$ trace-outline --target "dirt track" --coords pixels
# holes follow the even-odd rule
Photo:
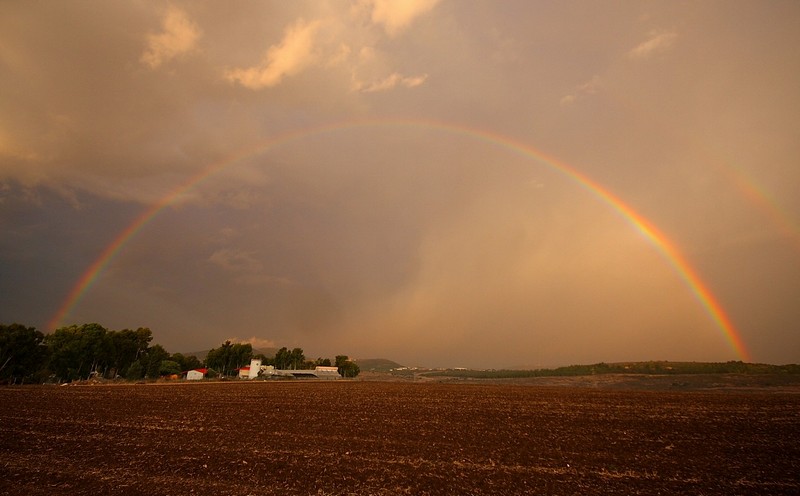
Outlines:
[[[162,385],[0,387],[0,495],[89,494],[227,494],[232,495],[295,494],[800,494],[800,395],[787,393],[648,392],[524,386],[385,382],[316,382],[312,381]]]

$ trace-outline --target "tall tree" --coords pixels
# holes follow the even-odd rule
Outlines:
[[[253,355],[252,345],[249,343],[237,343],[232,346],[231,351],[231,371],[235,370],[249,364]]]
[[[146,359],[146,365],[145,369],[147,378],[151,379],[160,377],[162,361],[169,359],[169,353],[160,345],[156,344],[156,345],[149,347],[145,355]]]
[[[305,361],[305,357],[303,349],[299,348],[293,348],[290,353],[290,361],[292,369],[299,369],[303,368],[303,365]]]
[[[186,356],[180,353],[173,353],[169,359],[175,362],[179,365],[180,371],[186,371],[195,369],[203,367],[201,363],[197,357],[193,355]]]
[[[233,345],[228,339],[218,348],[213,348],[208,352],[205,360],[207,367],[217,370],[220,374],[225,375],[227,374],[229,366],[231,350]]]
[[[109,336],[112,346],[112,350],[111,370],[110,377],[121,376],[125,376],[129,367],[138,358],[138,348],[137,344],[136,333],[128,328],[120,331],[110,331]]]
[[[129,367],[147,352],[148,346],[152,339],[152,333],[149,328],[140,328],[136,330],[126,329],[119,331],[109,331],[108,336],[111,342],[111,346],[112,350],[108,377],[112,378],[116,376],[126,376]]]
[[[22,381],[26,378],[34,376],[40,369],[46,355],[46,348],[43,343],[44,335],[33,327],[28,327],[15,323],[8,325],[0,324],[0,380],[6,381],[11,380],[15,381],[18,379]]]
[[[223,375],[232,375],[237,369],[249,364],[253,355],[251,343],[232,343],[227,339],[220,347],[210,350],[206,357],[206,365],[211,368],[218,370]]]
[[[45,337],[45,342],[50,349],[50,366],[58,378],[69,381],[81,378],[87,378],[94,373],[102,373],[108,365],[111,358],[113,348],[106,329],[99,324],[91,323],[92,324],[74,325],[60,328]]]
[[[275,359],[275,369],[288,369],[290,365],[291,361],[291,354],[286,347],[282,347],[276,352]]]

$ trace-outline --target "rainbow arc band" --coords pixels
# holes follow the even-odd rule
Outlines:
[[[189,178],[145,210],[124,229],[117,236],[102,252],[80,277],[56,312],[47,324],[47,330],[53,330],[60,326],[96,281],[98,277],[126,244],[166,207],[178,203],[182,195],[219,172],[230,167],[247,158],[258,155],[278,146],[309,137],[346,129],[371,128],[414,128],[463,135],[504,149],[543,164],[567,177],[609,206],[651,243],[682,280],[723,335],[732,349],[741,360],[750,361],[750,355],[738,331],[717,300],[697,273],[667,236],[618,197],[577,169],[537,149],[506,136],[489,131],[451,123],[426,120],[396,119],[345,121],[316,127],[299,129],[275,135],[261,141],[207,167],[199,173]]]

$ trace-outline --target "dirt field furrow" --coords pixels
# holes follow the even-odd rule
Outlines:
[[[107,494],[341,495],[388,494],[438,495],[561,494],[800,494],[800,395],[787,392],[680,392],[541,387],[501,384],[461,384],[382,382],[270,382],[266,381],[160,385],[33,386],[0,388],[0,495]]]

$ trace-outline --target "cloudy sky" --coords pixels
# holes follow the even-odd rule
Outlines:
[[[55,326],[96,321],[111,329],[151,327],[157,341],[173,352],[208,349],[231,337],[263,346],[303,346],[308,356],[388,357],[407,365],[488,367],[541,366],[620,360],[735,360],[786,363],[800,362],[800,55],[800,4],[794,1],[412,1],[47,2],[11,0],[0,6],[0,323],[20,322],[48,332]],[[711,301],[731,323],[727,330],[708,308]],[[658,236],[647,236],[632,216],[657,229]]]

